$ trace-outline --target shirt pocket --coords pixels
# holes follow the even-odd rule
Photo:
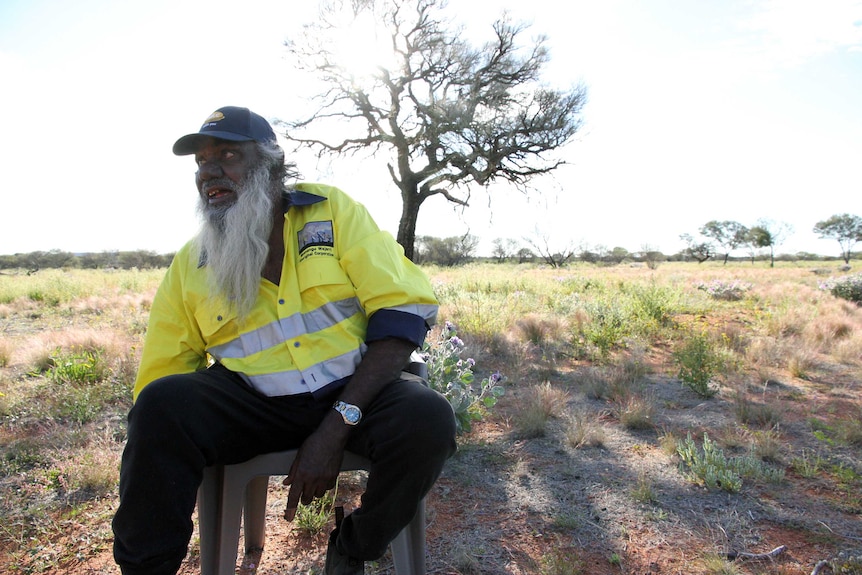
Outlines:
[[[299,264],[297,270],[297,279],[300,291],[304,292],[315,289],[324,289],[328,292],[332,292],[333,299],[355,295],[350,279],[335,258],[320,256],[307,259]]]
[[[224,313],[205,308],[195,312],[195,318],[201,333],[204,342],[207,348],[217,345],[219,345],[236,338],[238,334],[234,314]]]

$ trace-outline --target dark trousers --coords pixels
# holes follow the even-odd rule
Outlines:
[[[141,392],[129,414],[127,444],[123,454],[120,481],[120,504],[113,521],[115,559],[125,575],[175,575],[185,555],[193,529],[191,517],[205,466],[243,462],[259,454],[298,448],[331,408],[338,391],[316,399],[310,395],[267,397],[249,388],[242,379],[218,364],[207,370],[166,377],[151,383]],[[453,413],[446,399],[411,374],[403,373],[401,378],[389,384],[364,412],[362,421],[352,431],[346,448],[371,460],[367,487],[358,509],[343,521],[338,542],[341,551],[359,559],[374,560],[383,555],[392,539],[412,520],[419,503],[439,476],[445,462],[455,451],[455,425]]]

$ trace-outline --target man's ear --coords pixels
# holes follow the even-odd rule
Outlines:
[[[280,150],[277,161],[273,162],[270,172],[273,179],[283,180],[285,176],[285,154],[283,150]]]

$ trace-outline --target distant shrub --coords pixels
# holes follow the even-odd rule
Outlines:
[[[831,278],[820,283],[820,289],[828,291],[834,296],[862,305],[862,273],[836,278]]]
[[[752,287],[751,283],[738,280],[731,280],[729,281],[716,279],[708,282],[699,282],[694,285],[698,289],[707,292],[712,298],[727,301],[733,301],[740,300]]]

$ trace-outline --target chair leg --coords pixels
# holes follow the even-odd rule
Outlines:
[[[243,513],[243,520],[246,552],[263,549],[265,538],[265,524],[267,493],[269,477],[265,475],[252,478],[246,486],[245,497],[245,503]]]
[[[425,558],[426,552],[425,539],[426,535],[425,500],[423,499],[420,503],[413,519],[391,543],[391,547],[395,569],[397,575],[426,575],[426,563]]]
[[[200,530],[201,566],[201,575],[235,575],[241,518],[244,514],[245,534],[245,546],[247,551],[263,547],[265,536],[265,517],[267,490],[269,475],[282,473],[290,467],[297,451],[264,454],[242,464],[206,468],[198,497],[198,510]],[[426,547],[425,502],[423,498],[413,519],[390,544],[397,575],[426,575]],[[368,469],[370,464],[362,458],[347,452],[341,470]]]
[[[216,575],[235,575],[240,526],[244,501],[244,494],[246,485],[249,481],[250,477],[241,472],[237,472],[235,466],[231,466],[231,469],[226,469],[223,477],[222,488],[219,494],[221,498],[221,520],[217,538],[219,542],[218,555],[218,561]]]
[[[205,468],[202,483],[198,492],[198,515],[200,554],[201,558],[201,575],[217,575],[218,561],[220,550],[219,546],[220,540],[219,535],[221,519],[221,497],[224,468],[219,466]]]

